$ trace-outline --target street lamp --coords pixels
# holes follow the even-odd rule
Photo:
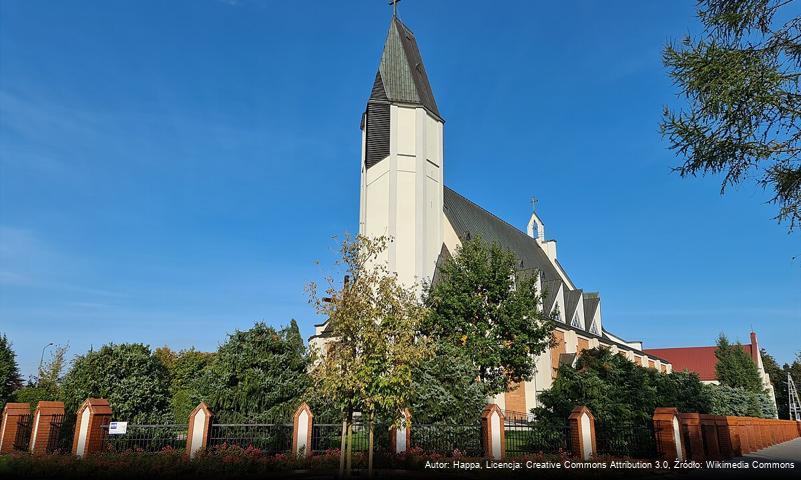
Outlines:
[[[43,347],[42,352],[40,359],[40,362],[38,372],[41,375],[43,363],[43,359],[45,351],[48,347],[55,345],[53,342],[49,343]]]

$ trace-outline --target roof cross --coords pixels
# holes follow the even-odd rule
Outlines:
[[[402,0],[390,0],[389,5],[392,5],[393,7],[393,17],[397,17],[397,4]]]

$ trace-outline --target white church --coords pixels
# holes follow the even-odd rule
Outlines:
[[[496,242],[515,253],[521,262],[521,268],[540,271],[538,291],[545,291],[542,307],[550,313],[556,313],[559,321],[553,334],[558,344],[537,358],[537,373],[533,379],[497,396],[495,403],[508,412],[526,413],[536,406],[539,393],[550,388],[560,364],[575,362],[578,353],[585,349],[605,346],[639,364],[665,372],[672,371],[671,363],[643,351],[642,343],[627,341],[609,332],[603,322],[600,295],[578,288],[557,259],[556,240],[546,240],[544,222],[533,212],[524,233],[444,185],[443,118],[437,106],[414,34],[397,17],[393,17],[367,106],[361,120],[362,140],[359,226],[360,234],[373,237],[386,235],[393,238],[386,253],[389,267],[398,274],[400,280],[410,285],[434,278],[438,264],[458,251],[463,239],[478,235],[488,242]],[[321,348],[330,332],[328,323],[318,324],[310,342]]]

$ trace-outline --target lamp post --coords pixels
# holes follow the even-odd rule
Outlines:
[[[43,362],[43,358],[45,351],[48,347],[55,345],[53,344],[55,343],[51,342],[49,343],[43,347],[38,370],[39,375],[37,376],[40,381],[40,377],[42,370]]]

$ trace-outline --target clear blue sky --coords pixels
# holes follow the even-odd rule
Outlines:
[[[246,329],[259,319],[276,326],[296,317],[306,337],[319,320],[306,302],[303,285],[326,272],[336,246],[330,237],[357,229],[360,137],[359,120],[372,84],[391,13],[386,1],[269,1],[237,0],[56,2],[1,0],[0,17],[0,330],[12,339],[24,374],[33,374],[45,342],[70,343],[72,355],[111,341],[212,350],[234,329]],[[776,224],[765,193],[749,183],[721,198],[718,178],[684,180],[669,172],[676,161],[657,131],[663,106],[679,102],[659,60],[664,43],[698,29],[692,2],[496,2],[403,0],[400,16],[416,33],[446,127],[446,184],[523,229],[535,194],[550,237],[558,239],[560,260],[580,287],[602,292],[605,327],[627,339],[641,339],[653,347],[712,344],[719,331],[746,342],[752,324],[764,346],[781,361],[789,361],[801,347],[801,259],[801,237]]]

